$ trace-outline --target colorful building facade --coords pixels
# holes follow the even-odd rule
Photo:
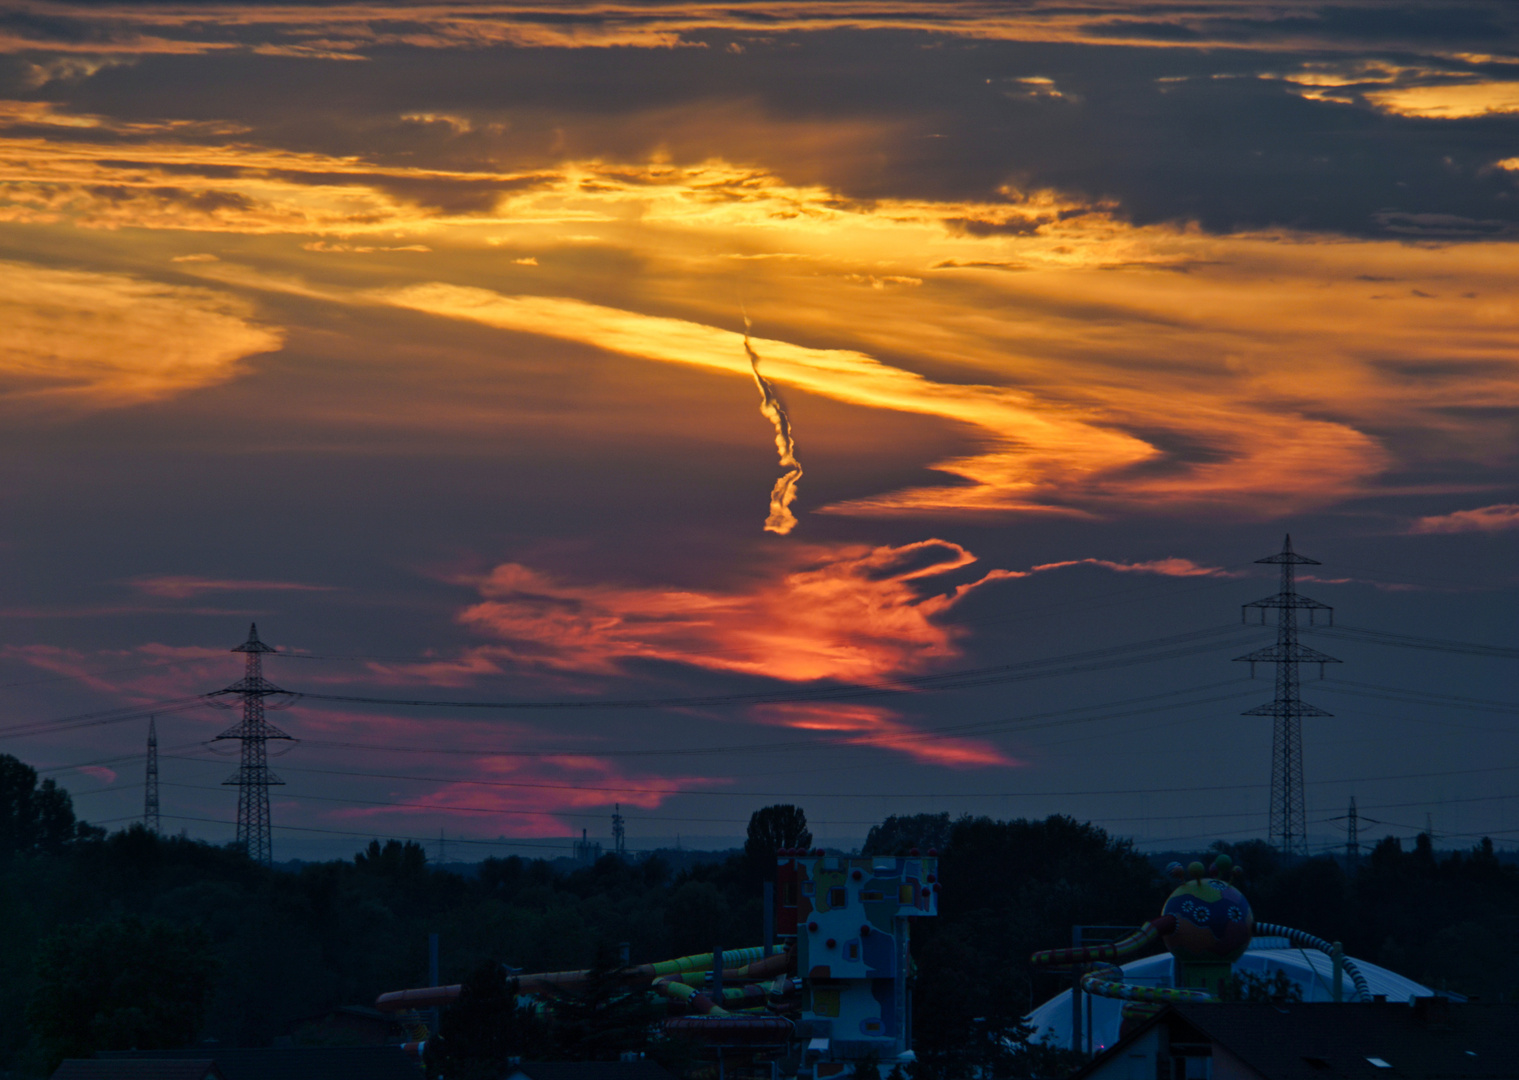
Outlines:
[[[840,1076],[852,1070],[851,1062],[871,1054],[887,1065],[911,1048],[910,972],[910,927],[912,918],[937,915],[937,857],[920,855],[860,857],[783,853],[779,859],[776,931],[781,944],[796,943],[797,975],[802,984],[801,1020],[808,1034],[809,1057],[816,1077]]]

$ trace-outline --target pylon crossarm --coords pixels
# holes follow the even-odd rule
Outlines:
[[[1241,713],[1242,716],[1303,717],[1334,717],[1332,713],[1296,699],[1292,700],[1278,700]]]
[[[1241,661],[1254,662],[1302,662],[1323,664],[1343,662],[1338,659],[1311,648],[1295,643],[1287,645],[1276,645],[1268,646],[1245,655],[1233,658],[1237,662]]]

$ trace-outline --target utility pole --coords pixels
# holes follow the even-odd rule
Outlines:
[[[614,804],[614,813],[612,817],[612,833],[614,844],[614,851],[617,857],[621,858],[625,856],[625,834],[624,819],[620,812],[620,804]]]
[[[1360,857],[1360,847],[1358,837],[1358,814],[1355,797],[1351,795],[1350,800],[1347,821],[1347,833],[1346,856],[1347,868],[1353,871],[1359,865]]]
[[[156,717],[150,716],[146,757],[144,823],[145,829],[156,834],[160,832],[158,745],[156,733]]]
[[[270,825],[269,787],[285,783],[268,769],[266,742],[271,739],[289,740],[293,737],[265,721],[266,697],[288,693],[263,678],[261,656],[276,651],[259,640],[255,624],[250,624],[249,639],[231,651],[245,653],[245,678],[217,693],[241,696],[243,719],[217,736],[215,740],[236,739],[241,741],[241,761],[238,770],[222,784],[240,787],[236,839],[254,861],[264,865],[272,864]]]
[[[1322,564],[1294,552],[1288,534],[1281,552],[1255,562],[1281,566],[1279,593],[1242,606],[1242,621],[1248,622],[1248,610],[1259,609],[1261,625],[1266,625],[1266,610],[1277,610],[1277,644],[1234,659],[1251,663],[1252,676],[1257,662],[1273,662],[1276,668],[1275,699],[1270,703],[1244,712],[1244,716],[1269,716],[1274,719],[1269,827],[1269,838],[1285,857],[1307,856],[1302,764],[1301,725],[1302,717],[1329,717],[1333,714],[1301,701],[1297,665],[1302,662],[1319,663],[1321,678],[1324,664],[1341,661],[1298,643],[1297,611],[1307,609],[1312,626],[1317,613],[1323,611],[1332,625],[1332,607],[1295,593],[1295,566]]]

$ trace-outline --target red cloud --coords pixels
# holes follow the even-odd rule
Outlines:
[[[486,599],[461,613],[461,622],[509,643],[502,648],[508,659],[555,669],[615,673],[620,661],[636,658],[666,660],[717,670],[761,675],[792,681],[835,679],[869,681],[924,670],[937,660],[958,655],[956,628],[939,625],[932,619],[980,584],[1009,574],[996,570],[974,582],[926,597],[919,589],[923,581],[970,565],[976,558],[959,545],[938,539],[896,547],[839,546],[802,548],[790,555],[790,567],[738,590],[726,592],[565,582],[515,562],[497,567],[479,586]]]
[[[923,763],[961,767],[988,766],[1016,766],[1021,764],[990,744],[979,740],[935,736],[931,733],[917,731],[901,720],[899,714],[890,709],[857,704],[787,703],[762,705],[755,708],[752,714],[761,721],[809,731],[841,733],[847,735],[841,741],[851,744],[875,746],[904,753]]]
[[[217,579],[183,575],[163,575],[135,579],[130,584],[139,591],[150,595],[175,599],[191,598],[209,592],[280,591],[331,591],[334,587],[291,582],[255,580]]]
[[[655,809],[681,789],[712,787],[730,782],[719,778],[652,776],[629,777],[621,773],[615,764],[591,755],[568,755],[537,759],[485,758],[479,762],[480,773],[419,795],[392,795],[395,805],[347,808],[332,813],[334,818],[349,819],[388,815],[415,816],[425,810],[459,819],[476,819],[498,835],[522,837],[564,834],[570,827],[563,815],[583,817],[585,811],[603,812],[615,801],[628,808]]]
[[[1125,563],[1094,558],[1086,558],[1038,565],[1031,568],[1032,573],[1083,565],[1099,566],[1119,573],[1151,573],[1165,576],[1186,577],[1202,576],[1207,577],[1232,577],[1237,575],[1218,567],[1204,566],[1184,558],[1172,557],[1135,563]]]

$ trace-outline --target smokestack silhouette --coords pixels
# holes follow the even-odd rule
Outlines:
[[[770,383],[760,372],[760,358],[752,347],[749,336],[750,320],[745,313],[744,349],[750,361],[755,380],[762,396],[760,408],[763,415],[772,422],[775,432],[775,439],[780,465],[787,470],[774,484],[770,500],[770,512],[763,529],[782,535],[787,534],[795,528],[797,520],[789,508],[796,497],[796,487],[804,472],[795,456],[795,446],[788,415]]]

